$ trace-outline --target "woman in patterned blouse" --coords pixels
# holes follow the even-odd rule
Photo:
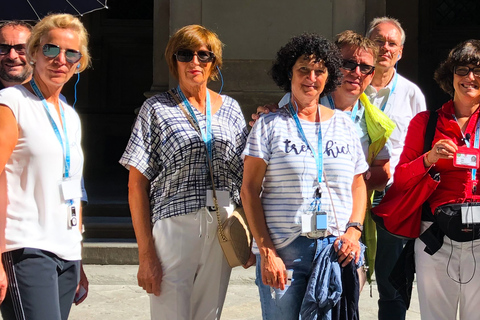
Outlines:
[[[129,203],[139,250],[138,284],[151,294],[151,319],[219,319],[223,305],[231,269],[227,263],[216,236],[217,224],[216,213],[212,199],[212,184],[206,155],[211,158],[215,189],[217,194],[221,219],[225,219],[240,202],[239,194],[242,180],[243,164],[241,156],[247,137],[246,123],[238,103],[230,97],[219,94],[207,88],[207,82],[219,77],[222,64],[222,44],[214,33],[199,25],[190,25],[179,30],[170,39],[165,52],[165,56],[171,73],[180,83],[176,88],[146,100],[141,109],[128,144],[120,163],[129,169]]]

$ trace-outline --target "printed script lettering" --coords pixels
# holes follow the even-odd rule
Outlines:
[[[328,140],[326,143],[325,149],[323,153],[330,157],[337,158],[339,154],[351,154],[350,150],[349,145],[339,145],[332,140]],[[312,154],[309,147],[302,143],[299,147],[290,140],[286,139],[284,142],[285,146],[285,153],[289,154],[289,153],[293,152],[297,155],[310,151],[310,154]]]

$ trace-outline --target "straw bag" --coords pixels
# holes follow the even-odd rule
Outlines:
[[[238,266],[246,264],[250,256],[252,241],[252,236],[249,229],[243,208],[241,207],[237,207],[232,214],[222,223],[221,221],[214,183],[213,168],[208,152],[206,152],[212,185],[212,190],[217,218],[218,227],[217,231],[220,244],[228,263],[232,268]],[[189,115],[182,103],[171,90],[168,92],[176,102],[192,126],[194,128],[201,134],[199,127]]]

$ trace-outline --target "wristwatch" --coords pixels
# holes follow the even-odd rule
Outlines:
[[[345,232],[346,230],[347,232],[348,228],[353,227],[357,229],[361,232],[363,232],[363,225],[359,222],[349,222],[346,224],[346,228]]]

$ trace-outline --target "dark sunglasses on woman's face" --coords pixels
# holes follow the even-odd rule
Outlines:
[[[0,55],[6,55],[10,53],[12,48],[13,49],[15,50],[17,54],[21,55],[25,55],[26,53],[26,44],[20,44],[12,45],[4,44],[0,44]]]
[[[469,68],[468,66],[456,66],[454,69],[454,73],[460,76],[464,76],[468,75],[472,71],[475,77],[480,77],[480,67]]]
[[[348,60],[343,60],[343,64],[342,68],[349,71],[356,71],[354,70],[358,67],[356,66],[360,67],[360,72],[365,75],[368,75],[372,73],[375,69],[375,67],[370,65],[365,64],[361,64],[354,62],[356,61]]]
[[[43,53],[45,57],[51,58],[55,58],[59,55],[62,50],[59,46],[51,44],[45,44],[43,47]],[[81,59],[82,55],[79,51],[71,49],[66,49],[65,52],[65,57],[66,61],[72,64],[76,63]]]
[[[213,52],[209,51],[199,50],[201,51],[195,51],[189,50],[183,49],[185,50],[178,50],[174,55],[179,62],[188,62],[192,61],[193,57],[196,55],[199,61],[199,62],[206,63],[211,62],[215,59],[215,55]]]

